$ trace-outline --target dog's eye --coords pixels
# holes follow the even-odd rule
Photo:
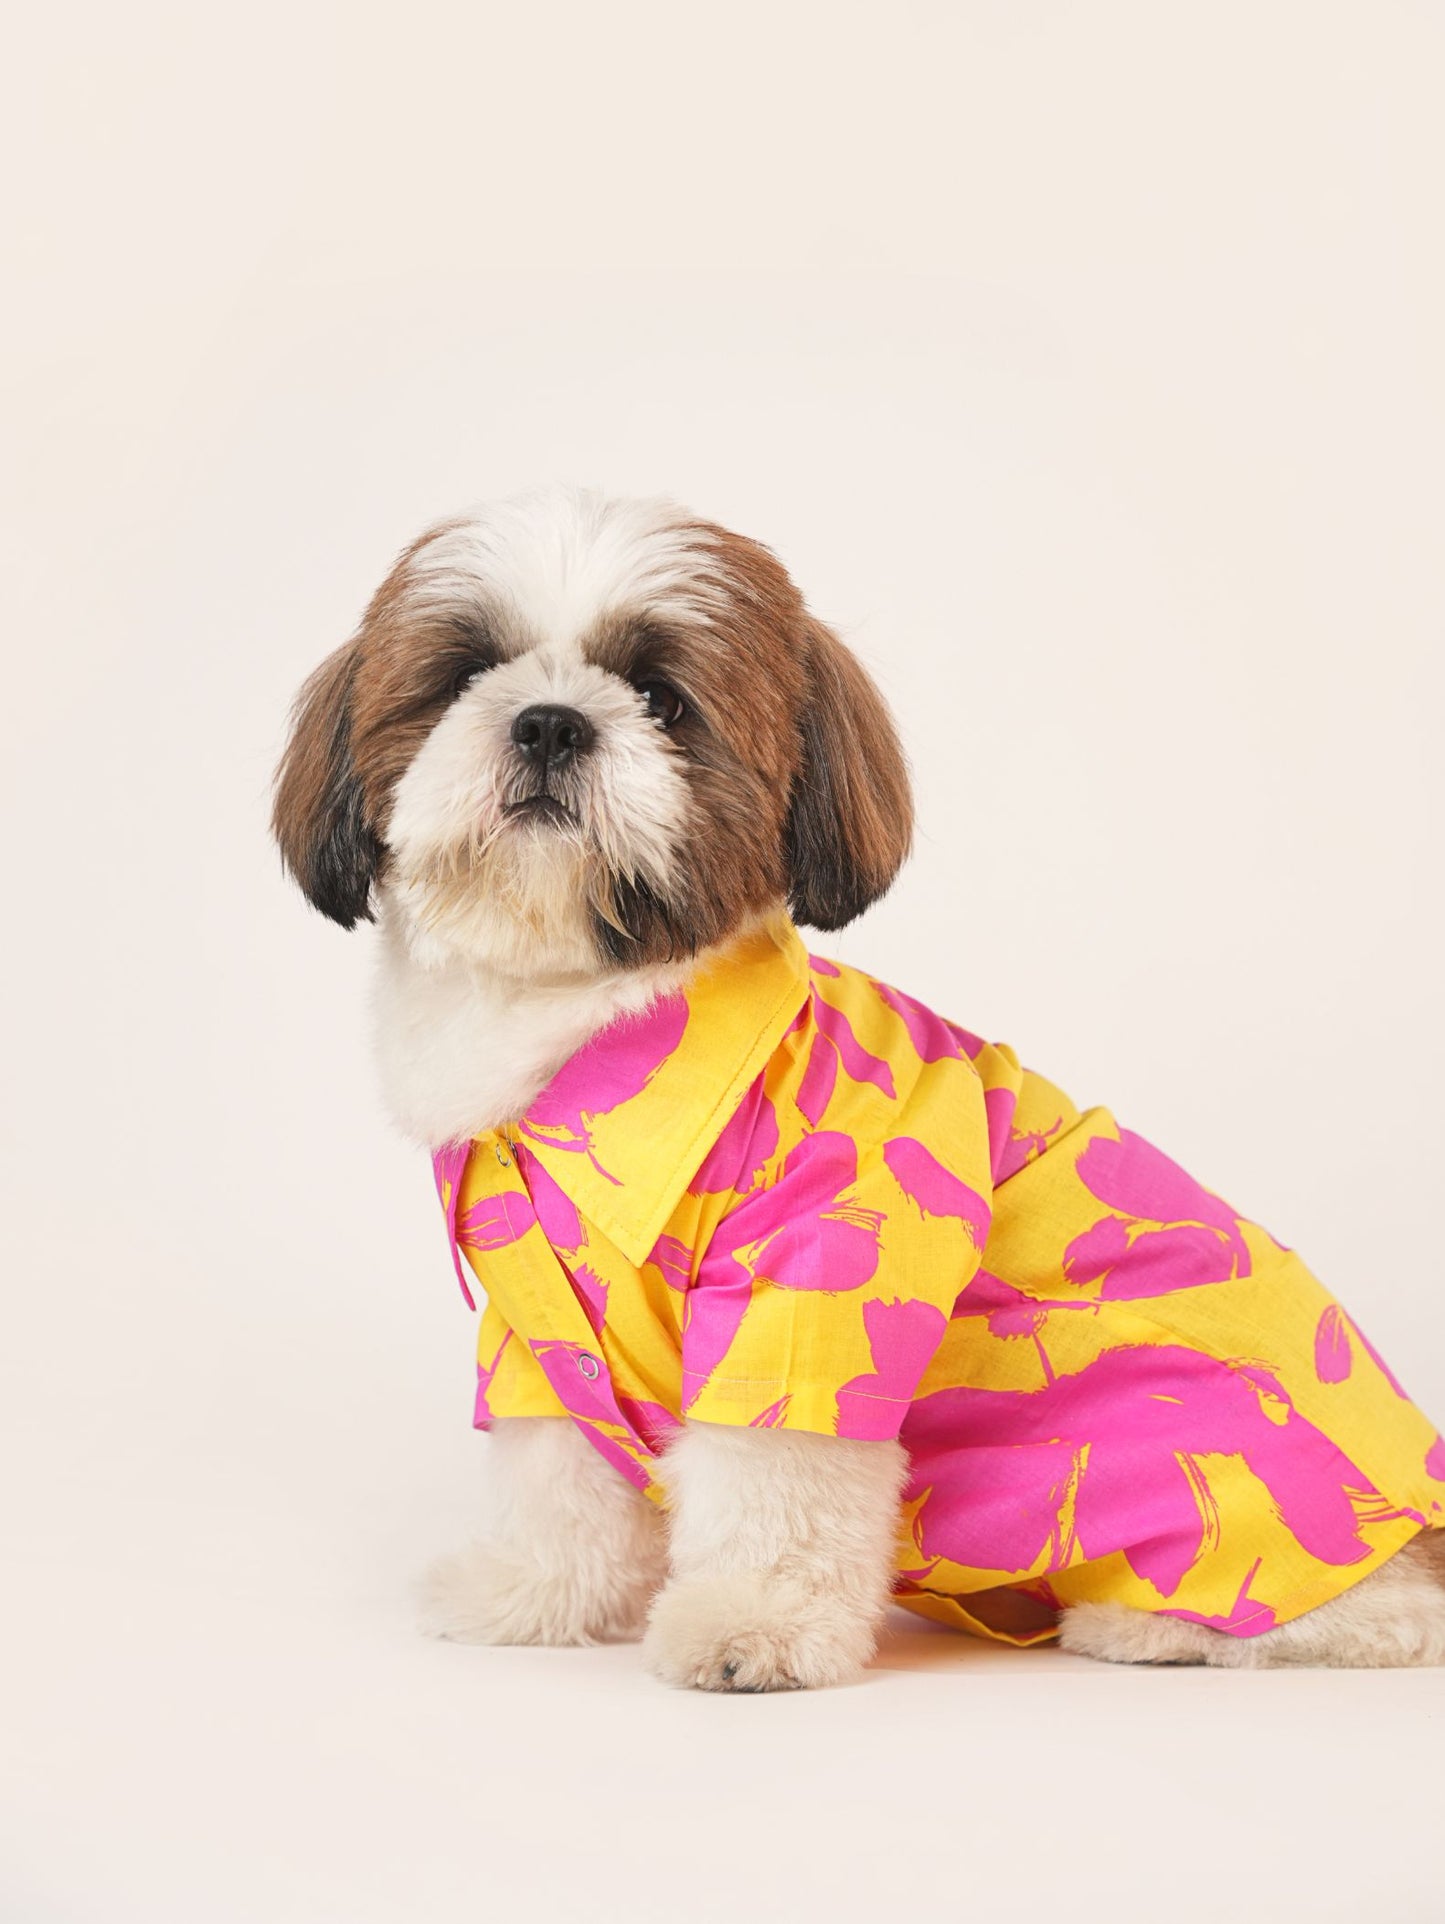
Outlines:
[[[449,685],[451,695],[458,698],[469,686],[490,669],[493,663],[478,657],[469,657],[458,665],[453,674]]]
[[[658,723],[664,730],[671,729],[681,718],[685,711],[685,705],[681,697],[671,685],[661,680],[649,680],[639,684],[637,691],[645,701],[649,717]]]

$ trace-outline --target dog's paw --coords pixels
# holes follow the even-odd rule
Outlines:
[[[873,1626],[833,1597],[813,1593],[788,1580],[747,1573],[715,1578],[674,1580],[659,1593],[653,1605],[644,1644],[644,1659],[652,1673],[672,1685],[726,1692],[758,1692],[820,1687],[852,1681],[871,1657],[875,1643]]]
[[[419,1586],[420,1622],[425,1634],[451,1641],[493,1645],[581,1645],[632,1639],[641,1633],[649,1592],[647,1584],[620,1581],[616,1572],[582,1566],[566,1571],[547,1570],[538,1562],[506,1547],[479,1544],[433,1563]]]
[[[1063,1651],[1109,1663],[1203,1665],[1211,1660],[1209,1639],[1218,1638],[1218,1633],[1192,1623],[1113,1603],[1080,1603],[1066,1609],[1061,1620],[1059,1642]]]
[[[559,1640],[547,1634],[541,1574],[516,1555],[484,1544],[475,1544],[463,1551],[437,1560],[426,1570],[418,1589],[420,1624],[425,1635],[460,1642],[486,1644],[536,1644]]]

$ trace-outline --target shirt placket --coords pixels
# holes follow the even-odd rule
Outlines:
[[[540,1224],[519,1163],[515,1141],[502,1131],[475,1139],[473,1153],[482,1163],[467,1188],[469,1215],[482,1221],[480,1237],[468,1240],[479,1256],[478,1273],[488,1294],[517,1336],[528,1344],[569,1413],[581,1420],[631,1430],[618,1405],[600,1343],[576,1293],[570,1275],[552,1248]]]

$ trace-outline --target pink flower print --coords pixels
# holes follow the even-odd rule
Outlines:
[[[814,990],[810,994],[810,1006],[816,1030],[807,1066],[796,1097],[799,1109],[816,1128],[833,1096],[839,1065],[854,1082],[873,1085],[891,1100],[896,1094],[891,1067],[886,1060],[869,1052],[858,1040],[849,1018]]]
[[[578,1366],[584,1355],[581,1346],[567,1341],[534,1339],[529,1345],[554,1391],[574,1422],[600,1454],[638,1488],[647,1489],[650,1479],[641,1459],[651,1454],[627,1421],[617,1401],[609,1373],[605,1367],[594,1377],[586,1377]]]
[[[1063,1119],[1061,1115],[1056,1121],[1041,1131],[1015,1132],[1011,1125],[1009,1137],[1000,1154],[994,1170],[995,1186],[1003,1183],[1041,1155],[1063,1128]]]
[[[837,1052],[827,1037],[820,1033],[815,1035],[810,1047],[808,1060],[797,1091],[797,1107],[815,1129],[821,1122],[833,1095],[838,1071]]]
[[[900,1434],[910,1458],[910,1477],[904,1500],[924,1499],[914,1519],[913,1535],[923,1563],[910,1573],[921,1582],[942,1558],[999,1574],[1027,1572],[1045,1552],[1048,1570],[1064,1569],[1072,1557],[1075,1539],[1070,1514],[1080,1468],[1080,1453],[1067,1442],[1037,1440],[1028,1451],[980,1449],[947,1462],[918,1440],[930,1420],[929,1397],[911,1405]]]
[[[471,1150],[471,1142],[445,1144],[433,1154],[433,1174],[444,1215],[449,1243],[457,1279],[468,1308],[475,1311],[476,1305],[467,1277],[456,1234],[456,1215],[462,1179]]]
[[[566,1062],[535,1100],[519,1127],[531,1139],[557,1149],[585,1154],[605,1178],[615,1181],[593,1156],[590,1119],[610,1112],[640,1094],[665,1061],[675,1052],[686,1027],[689,1012],[684,997],[676,995],[660,999],[640,1015],[625,1017],[603,1030]]]
[[[714,1262],[711,1249],[703,1261],[695,1286],[689,1290],[684,1303],[681,1337],[682,1349],[683,1409],[689,1409],[704,1389],[732,1345],[752,1300],[753,1277],[728,1253]]]
[[[1114,1211],[1068,1245],[1062,1266],[1069,1283],[1082,1287],[1098,1282],[1100,1298],[1114,1300],[1146,1298],[1251,1274],[1250,1256],[1236,1214],[1154,1147],[1130,1131],[1121,1131],[1118,1140],[1102,1137],[1091,1142],[1080,1157],[1076,1169],[1086,1188]]]
[[[605,1327],[608,1291],[608,1284],[586,1265],[569,1268],[563,1265],[576,1296],[594,1332],[600,1335]]]
[[[479,1198],[462,1216],[457,1226],[456,1239],[459,1245],[476,1249],[480,1252],[494,1251],[519,1241],[537,1222],[536,1212],[527,1196],[513,1191],[507,1191]]]
[[[1046,1319],[1048,1310],[1057,1305],[1044,1303],[981,1267],[955,1300],[952,1315],[955,1320],[982,1316],[991,1335],[1003,1338],[1034,1335]]]
[[[508,1345],[514,1334],[509,1328],[504,1334],[490,1362],[485,1365],[479,1357],[477,1365],[477,1380],[473,1421],[473,1428],[486,1428],[494,1418],[488,1400],[491,1386]]]
[[[1249,1597],[1250,1587],[1261,1566],[1262,1559],[1256,1559],[1247,1573],[1233,1606],[1226,1615],[1205,1615],[1182,1609],[1163,1609],[1160,1614],[1195,1623],[1224,1632],[1239,1635],[1256,1635],[1276,1627],[1276,1616],[1273,1607]]]
[[[653,1454],[659,1454],[682,1427],[677,1417],[662,1405],[646,1400],[619,1394],[617,1398],[618,1407],[632,1430]]]
[[[815,973],[831,978],[841,978],[841,970],[835,963],[826,958],[810,955],[808,958],[811,970]]]
[[[1010,1148],[1010,1133],[1017,1100],[1015,1092],[1003,1086],[985,1088],[984,1100],[989,1142],[991,1178],[995,1184],[1001,1179],[1000,1172]]]
[[[433,1153],[432,1160],[434,1178],[443,1209],[447,1212],[449,1222],[454,1221],[456,1198],[472,1146],[469,1140],[444,1144]]]
[[[789,1154],[773,1184],[742,1199],[719,1226],[697,1266],[696,1278],[685,1299],[682,1335],[684,1407],[690,1407],[730,1349],[758,1285],[842,1292],[862,1287],[877,1270],[882,1216],[862,1206],[850,1192],[858,1176],[856,1143],[842,1133],[821,1131],[805,1138]]]
[[[1315,1559],[1337,1565],[1356,1563],[1369,1552],[1359,1533],[1359,1511],[1380,1497],[1358,1467],[1296,1411],[1279,1382],[1258,1364],[1246,1369],[1179,1346],[1160,1344],[1111,1349],[1081,1370],[1031,1392],[948,1388],[914,1402],[901,1434],[913,1460],[913,1492],[931,1492],[918,1520],[924,1551],[984,1570],[1025,1571],[1046,1552],[1052,1569],[1077,1546],[1090,1561],[1118,1552],[1165,1596],[1172,1595],[1218,1526],[1201,1460],[1213,1455],[1239,1455],[1270,1494],[1280,1520]]]
[[[517,1162],[544,1234],[554,1250],[572,1252],[584,1248],[588,1239],[578,1210],[540,1161],[524,1143],[517,1146]]]
[[[732,1192],[742,1195],[751,1189],[769,1160],[776,1154],[779,1143],[779,1130],[774,1105],[764,1092],[764,1078],[760,1075],[745,1093],[742,1101],[720,1134],[690,1184],[689,1193],[696,1195]]]
[[[1317,1328],[1315,1343],[1315,1365],[1317,1377],[1322,1383],[1333,1384],[1346,1380],[1351,1372],[1353,1359],[1348,1331],[1348,1320],[1340,1304],[1330,1304],[1321,1315]]]
[[[665,1234],[660,1237],[646,1259],[647,1263],[658,1269],[668,1287],[680,1292],[687,1290],[692,1280],[693,1252],[682,1240],[672,1235]]]
[[[1348,1380],[1353,1368],[1353,1351],[1356,1344],[1369,1356],[1396,1394],[1406,1401],[1406,1392],[1378,1352],[1340,1305],[1332,1302],[1323,1312],[1317,1326],[1315,1342],[1315,1366],[1317,1377],[1322,1383],[1333,1384]]]
[[[777,1428],[783,1426],[792,1393],[785,1393],[751,1419],[748,1427],[761,1428]]]
[[[1042,1332],[1052,1312],[1070,1312],[1098,1316],[1097,1303],[1074,1298],[1048,1299],[1029,1294],[980,1267],[955,1301],[952,1312],[953,1319],[983,1317],[990,1335],[1003,1340],[1027,1339],[1033,1342],[1045,1381],[1052,1382],[1056,1376],[1042,1339]]]
[[[608,1285],[581,1257],[588,1246],[588,1236],[577,1208],[526,1144],[517,1144],[518,1167],[528,1188],[536,1217],[594,1331],[600,1334],[605,1322]]]
[[[1445,1436],[1437,1435],[1425,1458],[1425,1468],[1427,1475],[1437,1480],[1445,1481]]]
[[[884,1143],[884,1160],[900,1187],[925,1216],[957,1218],[976,1248],[983,1249],[991,1221],[991,1207],[971,1188],[943,1166],[923,1144],[913,1137],[894,1137]]]
[[[740,1264],[751,1276],[787,1288],[845,1291],[861,1287],[876,1272],[882,1215],[859,1204],[850,1192],[858,1179],[857,1146],[851,1137],[839,1132],[819,1131],[801,1141],[785,1160],[777,1182],[739,1203],[714,1237],[713,1248]]]
[[[893,1300],[864,1302],[862,1312],[873,1365],[872,1372],[849,1379],[837,1391],[837,1435],[866,1440],[889,1440],[897,1436],[905,1410],[946,1329],[947,1319],[941,1310],[922,1300]]]
[[[854,1081],[874,1085],[888,1098],[893,1099],[896,1093],[892,1071],[887,1060],[868,1051],[858,1040],[849,1018],[841,1011],[815,992],[813,996],[815,1021],[818,1027],[836,1046],[843,1069]]]
[[[874,982],[873,986],[880,999],[903,1023],[914,1051],[922,1062],[931,1063],[946,1059],[957,1059],[964,1053],[963,1038],[965,1034],[907,994],[881,982]],[[984,1045],[975,1037],[969,1037],[975,1045],[970,1054],[975,1057]]]
[[[976,1061],[987,1045],[984,1039],[953,1022],[947,1022],[945,1025],[957,1043],[960,1051],[971,1061]]]

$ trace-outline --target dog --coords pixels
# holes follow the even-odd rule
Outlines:
[[[648,1668],[672,1684],[744,1692],[839,1684],[868,1663],[889,1600],[978,1635],[1125,1662],[1382,1666],[1445,1662],[1445,1445],[1352,1321],[1292,1254],[1132,1133],[901,991],[804,949],[797,927],[838,930],[886,893],[911,844],[912,804],[905,759],[880,692],[766,547],[665,503],[551,489],[442,523],[405,549],[350,639],[303,686],[277,778],[273,824],[285,866],[314,906],[343,927],[378,924],[377,1048],[388,1103],[402,1131],[430,1150],[458,1279],[484,1288],[475,1422],[490,1431],[491,1513],[485,1540],[434,1568],[423,1595],[434,1633],[484,1643],[574,1644],[641,1637]]]

